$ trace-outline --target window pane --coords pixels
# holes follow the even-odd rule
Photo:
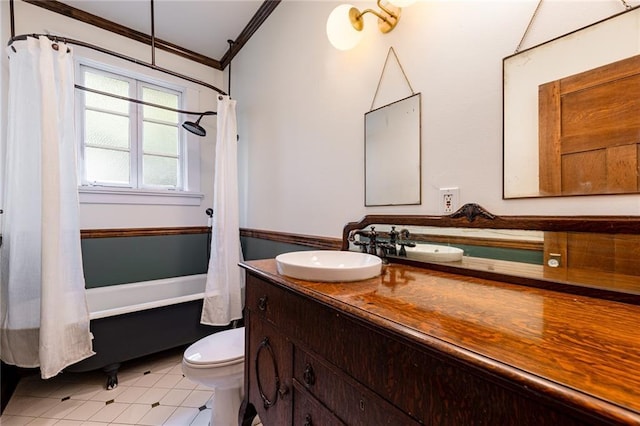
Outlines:
[[[143,148],[145,153],[161,154],[174,156],[178,156],[178,131],[177,127],[173,126],[148,122],[144,122],[143,133]]]
[[[177,187],[178,183],[177,181],[178,171],[178,160],[174,158],[161,157],[150,155],[144,155],[143,160],[143,180],[145,185],[156,185]]]
[[[115,79],[104,75],[93,73],[89,71],[85,71],[84,75],[86,87],[122,96],[129,97],[129,82],[124,80]],[[129,110],[129,102],[113,98],[108,96],[100,95],[86,91],[85,94],[85,102],[87,107],[94,108],[128,114]]]
[[[117,151],[107,149],[86,147],[85,153],[86,178],[88,182],[112,183],[121,184],[129,184],[129,173],[130,169],[129,158],[129,152]]]
[[[110,148],[118,148],[129,149],[129,118],[117,115],[95,111],[87,110],[85,117],[85,144],[95,146]]]
[[[177,95],[146,87],[143,87],[142,92],[144,101],[177,109],[179,99]],[[147,106],[143,106],[144,115],[144,119],[150,119],[173,123],[178,123],[178,113],[153,107]]]

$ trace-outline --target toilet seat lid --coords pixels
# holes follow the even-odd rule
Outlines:
[[[227,330],[215,333],[199,340],[187,348],[184,354],[184,361],[195,365],[209,365],[227,363],[238,360],[244,359],[244,326],[239,328]]]

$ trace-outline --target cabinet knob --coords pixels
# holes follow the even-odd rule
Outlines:
[[[305,367],[305,369],[303,373],[303,378],[304,382],[307,386],[311,386],[315,384],[315,373],[313,367],[308,362]]]
[[[312,419],[310,414],[306,414],[305,419],[305,421],[304,426],[313,426]]]
[[[267,296],[265,295],[258,300],[258,306],[259,310],[264,311],[266,310],[267,304]]]

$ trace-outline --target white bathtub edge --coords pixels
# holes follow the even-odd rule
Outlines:
[[[163,279],[138,282],[92,288],[86,290],[89,308],[90,309],[89,316],[90,320],[103,318],[165,306],[199,299],[203,299],[207,274],[197,274]],[[128,289],[138,289],[146,287],[177,285],[186,283],[191,281],[197,281],[201,284],[202,292],[193,293],[165,299],[141,303],[137,303],[132,305],[120,306],[107,309],[91,311],[90,297],[103,297],[115,291],[125,291]]]

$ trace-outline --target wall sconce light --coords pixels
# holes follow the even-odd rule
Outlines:
[[[343,4],[336,7],[331,13],[328,18],[326,28],[328,39],[334,47],[340,50],[348,50],[354,47],[359,43],[363,36],[362,30],[364,26],[364,14],[371,13],[378,17],[378,28],[383,33],[387,33],[393,30],[397,24],[400,17],[401,7],[405,7],[415,2],[415,0],[388,0],[384,6],[381,3],[382,0],[377,0],[377,5],[380,9],[380,11],[369,9],[362,11],[349,4]]]

